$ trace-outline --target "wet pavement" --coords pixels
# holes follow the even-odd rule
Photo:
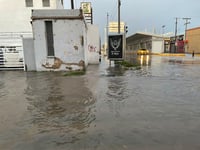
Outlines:
[[[200,150],[200,69],[199,58],[147,56],[142,56],[135,60],[130,60],[138,63],[142,67],[137,67],[126,71],[113,65],[109,68],[109,62],[105,60],[98,66],[89,66],[86,75],[66,77],[63,72],[38,72],[0,71],[0,149],[3,150],[189,150]]]

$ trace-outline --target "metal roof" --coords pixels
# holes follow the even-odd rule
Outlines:
[[[142,32],[138,32],[134,34],[128,37],[127,36],[127,41],[131,41],[140,39],[148,37],[158,37],[162,38],[162,36],[160,35],[150,33]]]

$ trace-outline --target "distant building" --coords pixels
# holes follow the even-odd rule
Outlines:
[[[195,28],[189,29],[186,31],[186,41],[185,41],[187,45],[187,53],[194,53],[192,52],[196,53],[200,53],[200,27]]]
[[[169,53],[185,53],[184,44],[184,35],[177,35],[175,39],[175,36],[170,37],[170,49]]]
[[[0,70],[4,69],[5,68],[15,68],[24,69],[23,57],[23,53],[24,49],[22,44],[23,38],[32,37],[31,15],[32,8],[33,9],[62,9],[64,8],[63,4],[63,0],[0,0]]]
[[[153,34],[146,33],[140,32],[138,32],[126,38],[126,50],[135,52],[139,49],[148,49],[150,52],[156,54],[165,52],[164,51],[164,38],[162,36]]]

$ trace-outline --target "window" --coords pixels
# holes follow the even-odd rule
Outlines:
[[[46,36],[47,50],[47,56],[54,56],[54,45],[53,30],[53,25],[52,21],[45,21],[46,32]]]
[[[27,7],[33,7],[33,0],[25,0],[26,6]]]
[[[50,0],[42,0],[43,4],[43,7],[49,7],[50,5]]]

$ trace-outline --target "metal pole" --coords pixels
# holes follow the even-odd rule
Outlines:
[[[184,25],[185,25],[185,40],[187,40],[187,35],[186,37],[187,32],[186,34],[187,29],[187,25],[191,23],[187,20],[190,20],[192,18],[184,18],[182,19],[186,21]]]
[[[108,39],[109,25],[109,13],[107,13],[107,18],[106,31],[106,52],[108,55]]]
[[[118,32],[120,35],[120,12],[121,0],[118,0]]]
[[[175,49],[174,53],[176,53],[177,49],[177,44],[176,46],[177,42],[176,44],[177,38],[177,28],[178,22],[178,18],[176,18],[175,29]]]
[[[185,52],[186,54],[188,50],[187,47],[187,43],[185,43],[187,39],[187,25],[191,23],[187,20],[191,20],[191,18],[184,18],[182,19],[186,21],[184,25],[185,25],[185,39],[184,37],[185,41],[184,44]]]
[[[71,0],[71,9],[74,9],[74,0]]]

